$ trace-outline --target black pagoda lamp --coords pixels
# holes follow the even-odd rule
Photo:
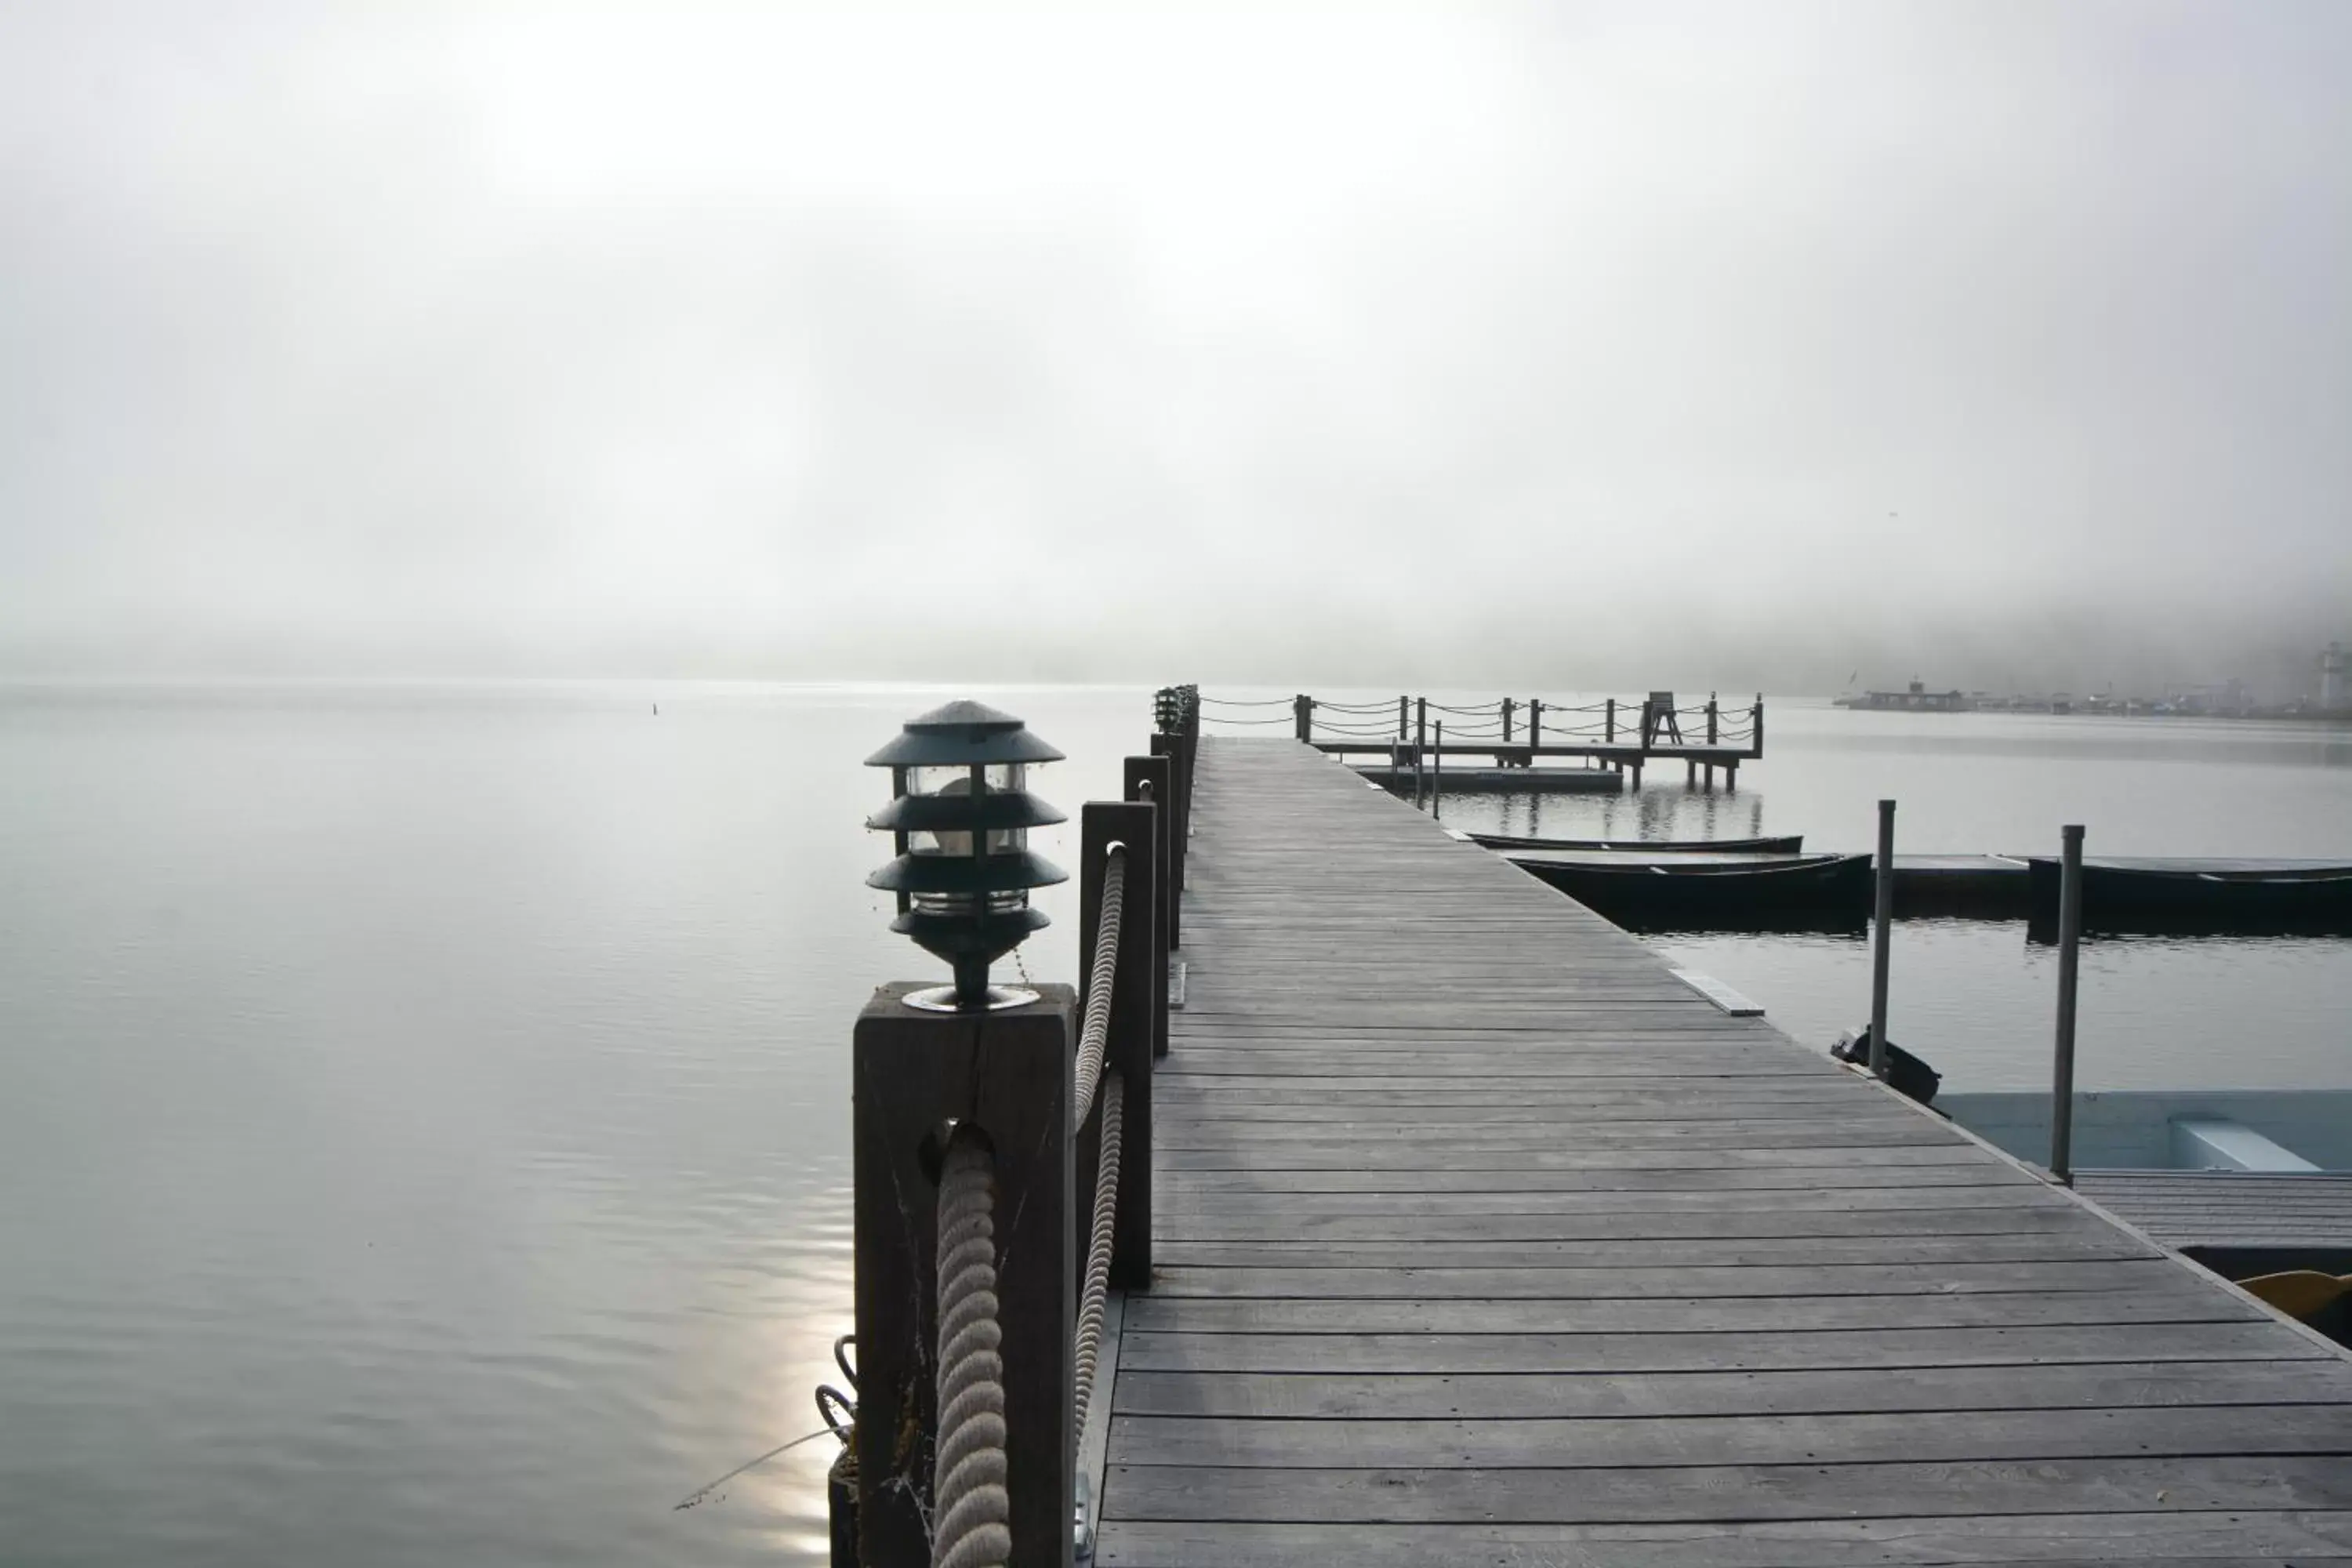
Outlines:
[[[958,700],[904,723],[901,734],[866,759],[866,765],[891,768],[894,799],[866,826],[893,832],[898,857],[867,878],[867,885],[897,893],[899,912],[890,927],[952,965],[953,984],[907,995],[908,1005],[934,1011],[986,1011],[1034,1003],[1038,994],[1026,988],[991,986],[990,965],[1050,921],[1029,904],[1029,889],[1066,881],[1066,872],[1027,848],[1027,829],[1066,821],[1066,816],[1025,790],[1028,765],[1062,760],[1065,753],[1026,731],[1022,720],[977,702]]]

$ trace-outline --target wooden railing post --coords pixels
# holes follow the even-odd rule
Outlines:
[[[1434,816],[1441,815],[1442,778],[1444,746],[1444,721],[1441,718],[1435,725],[1435,740],[1430,775],[1431,784],[1429,802],[1431,814]]]
[[[1401,693],[1398,699],[1397,725],[1397,737],[1401,742],[1408,735],[1408,697]]]
[[[1506,697],[1501,700],[1500,710],[1503,742],[1507,745],[1513,741],[1515,703],[1513,699]]]
[[[1297,739],[1302,742],[1312,742],[1314,700],[1309,695],[1300,694],[1294,698],[1294,713]]]
[[[1121,1159],[1110,1281],[1115,1288],[1143,1290],[1150,1284],[1153,1041],[1164,1021],[1159,1013],[1165,976],[1164,964],[1156,972],[1159,900],[1153,878],[1158,812],[1150,803],[1091,803],[1081,808],[1080,1017],[1087,999],[1108,850],[1114,842],[1127,847],[1120,935],[1105,1060],[1106,1084],[1114,1071],[1122,1080]],[[1100,1092],[1096,1109],[1076,1139],[1076,1187],[1080,1207],[1075,1225],[1081,1257],[1091,1227],[1091,1204],[1099,1151]]]
[[[1716,693],[1711,692],[1706,709],[1707,745],[1714,746],[1718,742],[1718,704]]]
[[[1613,697],[1606,700],[1605,724],[1605,743],[1614,745],[1617,724],[1616,715],[1617,701]]]
[[[1189,846],[1194,741],[1187,737],[1154,737],[1150,744],[1151,755],[1167,757],[1171,763],[1171,798],[1161,806],[1172,817],[1164,831],[1169,842],[1169,875],[1172,881],[1165,900],[1171,908],[1169,946],[1180,946],[1181,894],[1185,884]]]
[[[1167,1055],[1168,954],[1178,940],[1176,887],[1172,874],[1172,813],[1155,812],[1153,884],[1159,908],[1155,931],[1153,1056]],[[1171,762],[1168,757],[1129,757],[1124,760],[1124,793],[1130,801],[1148,800],[1155,804],[1170,798]]]
[[[1541,727],[1543,705],[1540,700],[1530,699],[1529,703],[1529,716],[1528,742],[1531,750],[1541,746]]]
[[[1752,710],[1752,731],[1749,755],[1753,758],[1761,758],[1763,753],[1764,733],[1764,703],[1762,694],[1759,692]]]
[[[1013,1562],[1066,1566],[1072,1563],[1075,1477],[1073,1334],[1077,1295],[1070,1119],[1076,994],[1068,985],[1039,985],[1039,1002],[994,1013],[936,1013],[909,1008],[902,999],[916,984],[894,984],[878,990],[856,1024],[853,1054],[855,1300],[859,1384],[857,1527],[864,1561],[881,1568],[921,1568],[931,1560],[926,1521],[936,1443],[938,1178],[941,1127],[956,1122],[978,1130],[993,1150],[995,1228]]]

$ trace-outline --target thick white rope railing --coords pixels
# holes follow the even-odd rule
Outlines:
[[[933,1486],[932,1568],[1004,1568],[1011,1552],[1002,1337],[998,1310],[992,1155],[983,1141],[967,1131],[951,1139],[940,1174],[938,1256],[938,1437]],[[1075,1075],[1073,1131],[1082,1128],[1100,1098],[1099,1152],[1088,1249],[1076,1336],[1075,1431],[1083,1431],[1098,1367],[1116,1219],[1123,1125],[1123,1078],[1104,1068],[1124,909],[1127,847],[1115,843],[1108,852]]]
[[[992,1153],[983,1141],[966,1129],[950,1139],[940,1174],[937,1260],[939,1348],[937,1377],[938,1434],[933,1481],[932,1568],[1005,1568],[1012,1547],[1005,1443],[1007,1436],[992,1213],[994,1188]]]
[[[1077,1317],[1074,1431],[1083,1435],[1093,1397],[1102,1338],[1108,1275],[1113,1248],[1120,1171],[1123,1117],[1123,1079],[1115,1070],[1104,1081],[1100,1136],[1088,1252]]]
[[[1089,973],[1087,995],[1076,1056],[1072,1118],[1073,1132],[1083,1126],[1089,1115],[1103,1070],[1122,925],[1127,851],[1124,844],[1113,844],[1108,852]]]

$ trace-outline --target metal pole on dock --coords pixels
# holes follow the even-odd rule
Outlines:
[[[1886,1077],[1887,1015],[1891,930],[1895,878],[1893,860],[1895,801],[1883,798],[1878,804],[1878,831],[1875,872],[1872,1005],[1870,1027],[1869,1067],[1874,1076],[1883,1080]]]
[[[2053,1088],[2051,1173],[2055,1183],[2071,1185],[2071,1143],[2075,1047],[2075,1024],[2082,895],[2082,854],[2084,828],[2079,824],[2062,827],[2058,993]]]
[[[1441,808],[1444,727],[1442,719],[1435,724],[1435,749],[1433,753],[1430,775],[1431,786],[1429,801],[1431,814],[1434,816],[1442,815]]]

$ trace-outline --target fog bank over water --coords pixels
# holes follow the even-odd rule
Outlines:
[[[1846,683],[2144,689],[2238,676],[2279,697],[2309,686],[2312,654],[2352,617],[2352,9],[2335,4],[1563,5],[1295,8],[126,5],[12,5],[0,27],[0,673],[529,674],[1323,681],[1832,689]]]

